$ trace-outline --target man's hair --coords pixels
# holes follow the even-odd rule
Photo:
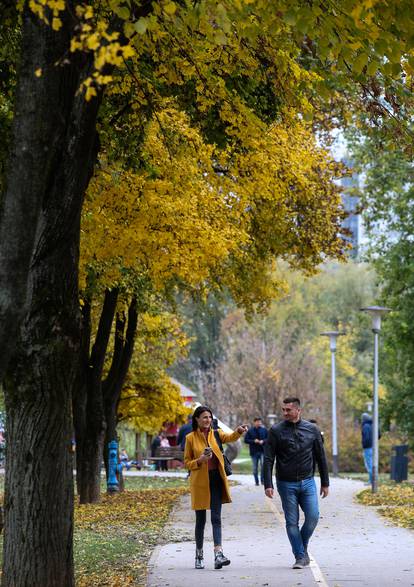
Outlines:
[[[296,397],[288,397],[283,399],[283,404],[288,404],[292,403],[298,405],[296,406],[300,407],[300,399]]]
[[[253,421],[255,422],[258,421],[262,421],[262,418],[260,416],[256,416]]]

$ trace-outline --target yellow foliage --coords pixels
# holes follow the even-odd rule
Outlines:
[[[159,432],[165,422],[172,422],[183,423],[191,410],[185,407],[178,388],[169,380],[168,376],[165,376],[154,385],[148,386],[138,383],[133,387],[125,387],[123,390],[118,410],[118,415],[120,420],[124,421],[137,431],[153,434]]]
[[[142,151],[145,166],[141,173],[102,167],[91,183],[83,211],[81,251],[83,288],[87,274],[92,264],[106,288],[118,284],[125,267],[147,276],[156,288],[161,291],[169,280],[177,279],[195,288],[208,284],[210,288],[227,286],[239,303],[250,307],[255,303],[263,303],[285,291],[285,283],[275,278],[274,266],[276,257],[285,258],[295,267],[311,272],[325,254],[340,256],[343,245],[337,233],[341,203],[332,179],[338,171],[322,149],[318,148],[310,130],[289,112],[280,123],[268,127],[240,103],[234,105],[233,111],[223,104],[222,113],[234,142],[222,151],[204,142],[199,131],[192,126],[187,116],[167,101],[149,123]]]

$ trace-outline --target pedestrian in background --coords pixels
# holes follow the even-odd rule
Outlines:
[[[260,481],[262,485],[264,482],[263,462],[264,456],[264,448],[268,434],[267,430],[264,426],[261,418],[257,416],[253,422],[253,426],[249,428],[249,429],[245,436],[245,443],[249,445],[250,456],[252,461],[253,470],[253,474],[256,486],[259,486],[259,467],[260,469]]]
[[[211,521],[213,530],[214,552],[214,568],[219,569],[230,564],[230,560],[223,554],[222,543],[221,510],[222,504],[231,502],[229,486],[225,472],[223,455],[216,440],[212,427],[213,415],[211,409],[206,406],[198,406],[195,410],[192,417],[192,432],[187,435],[185,445],[184,461],[187,469],[191,472],[190,477],[191,505],[196,514],[195,535],[196,546],[195,569],[204,569],[203,546],[206,517],[206,510],[211,509]],[[227,434],[218,428],[217,433],[222,443],[235,442],[247,430],[247,426],[239,425],[234,432]]]
[[[366,470],[369,476],[369,483],[372,484],[372,476],[373,454],[373,424],[371,415],[367,413],[363,413],[361,417],[361,440],[363,452],[363,457]],[[380,439],[380,432],[378,436]]]
[[[177,445],[179,445],[184,452],[185,446],[185,441],[186,437],[192,430],[192,416],[193,415],[189,414],[187,420],[187,422],[180,427],[177,438]]]
[[[168,448],[171,446],[170,445],[169,441],[165,432],[161,432],[160,437],[160,448]],[[161,460],[160,463],[160,470],[163,471],[168,471],[168,461],[166,460]]]
[[[318,522],[319,516],[318,496],[314,477],[315,461],[318,466],[321,482],[320,495],[324,498],[329,494],[329,482],[328,467],[323,443],[319,429],[316,425],[301,418],[300,400],[294,396],[283,399],[282,410],[284,420],[270,428],[265,448],[264,468],[265,492],[269,498],[273,498],[274,492],[272,477],[273,466],[276,458],[276,483],[285,517],[287,533],[295,559],[293,569],[301,569],[310,564],[310,558],[308,552],[308,544]],[[299,506],[304,514],[304,523],[299,530]]]

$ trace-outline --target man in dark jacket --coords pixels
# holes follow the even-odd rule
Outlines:
[[[249,429],[245,436],[245,443],[249,444],[249,449],[253,467],[253,474],[256,486],[259,486],[259,478],[258,473],[260,464],[260,478],[262,485],[264,482],[263,461],[264,455],[264,447],[267,437],[267,430],[264,426],[260,417],[256,417],[253,422],[253,426],[249,428]]]
[[[372,485],[372,475],[373,453],[373,426],[372,417],[367,413],[363,413],[361,417],[361,439],[363,452],[364,464],[369,476],[369,481]]]
[[[186,437],[192,430],[192,415],[188,415],[187,422],[183,425],[180,428],[178,434],[177,441],[177,445],[179,445],[184,452],[185,447],[185,443]]]
[[[276,482],[285,517],[287,534],[295,557],[293,568],[303,568],[311,563],[307,552],[308,544],[319,518],[318,496],[314,476],[314,462],[318,466],[321,482],[320,495],[324,498],[329,494],[329,479],[327,462],[320,431],[316,425],[301,419],[300,399],[294,397],[290,397],[283,400],[282,410],[284,421],[272,426],[269,432],[265,449],[264,468],[265,493],[269,498],[273,498],[274,492],[272,477],[273,464],[276,458]],[[299,530],[299,505],[304,513],[304,523]]]

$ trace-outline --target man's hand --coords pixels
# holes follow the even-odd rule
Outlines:
[[[265,491],[266,496],[272,499],[274,495],[274,489],[272,488],[266,488]]]
[[[325,487],[321,486],[320,491],[320,496],[321,494],[322,498],[326,498],[328,496],[329,492],[329,487]]]
[[[246,425],[241,425],[237,427],[236,430],[240,435],[245,433],[248,429],[248,426]]]

